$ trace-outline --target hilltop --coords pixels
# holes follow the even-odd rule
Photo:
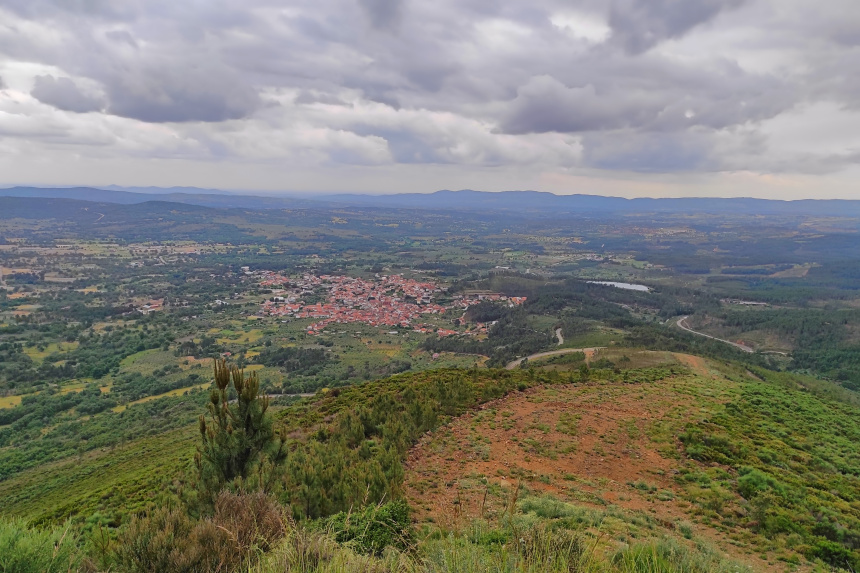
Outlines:
[[[815,562],[848,567],[857,562],[855,531],[860,530],[860,429],[860,408],[847,391],[815,380],[681,354],[622,349],[602,350],[587,360],[584,355],[560,355],[518,370],[450,370],[400,375],[384,380],[322,393],[277,411],[277,424],[290,434],[290,459],[279,498],[299,517],[321,519],[367,502],[379,504],[404,497],[412,508],[414,556],[432,556],[436,551],[482,553],[490,564],[503,552],[515,551],[521,536],[556,530],[589,551],[576,557],[586,570],[608,570],[645,547],[697,565],[689,571],[733,570],[740,565],[759,571],[812,570]],[[0,486],[9,513],[45,523],[95,511],[107,519],[130,508],[157,507],[169,498],[194,452],[192,428],[125,446],[16,476]],[[351,544],[331,546],[328,558],[363,564]],[[274,547],[270,563],[283,563],[297,538],[288,538],[282,548]],[[139,457],[141,472],[130,471],[129,459]],[[388,570],[380,560],[374,570]]]
[[[859,408],[815,394],[822,388],[802,385],[806,381],[766,371],[753,371],[691,355],[620,350],[598,352],[592,363],[640,365],[619,375],[594,370],[593,379],[566,383],[568,367],[560,357],[541,367],[549,382],[486,404],[425,437],[410,453],[405,480],[407,495],[420,520],[462,530],[475,520],[503,524],[515,507],[519,514],[592,534],[608,552],[638,540],[665,536],[700,540],[758,571],[789,571],[812,557],[834,555],[834,564],[851,554],[860,517],[856,501],[860,490],[860,450],[857,446]]]

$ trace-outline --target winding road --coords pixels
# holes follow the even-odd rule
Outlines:
[[[551,356],[567,354],[577,352],[583,352],[590,358],[598,351],[606,347],[592,347],[590,348],[572,348],[536,353],[523,358],[516,359],[506,365],[506,370],[512,370],[520,366],[524,360],[532,361],[532,360]],[[677,320],[676,324],[681,329],[696,335],[704,337],[731,345],[745,352],[752,353],[756,351],[752,348],[742,344],[718,338],[707,334],[692,330],[684,323],[690,316],[683,316]],[[555,332],[558,341],[558,345],[562,345],[564,341],[562,331],[559,327]],[[786,353],[779,352],[781,355]]]
[[[745,352],[750,353],[755,352],[753,348],[745,345],[718,338],[707,334],[695,331],[689,328],[685,323],[689,316],[682,316],[676,323],[678,327],[688,332],[704,337],[731,345]]]
[[[531,361],[534,359],[557,355],[570,354],[568,353],[584,352],[589,359],[598,351],[607,347],[592,347],[590,348],[571,348],[553,351],[540,352],[526,357],[517,359],[505,365],[507,370],[512,370],[518,367],[525,360]]]

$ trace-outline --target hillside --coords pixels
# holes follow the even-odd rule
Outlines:
[[[273,494],[302,523],[257,564],[260,572],[292,570],[297,545],[315,539],[329,547],[319,556],[321,568],[297,567],[298,571],[338,570],[490,571],[503,560],[514,559],[514,570],[633,571],[735,571],[744,566],[756,571],[824,570],[828,565],[852,568],[858,561],[856,532],[860,530],[860,411],[850,392],[813,380],[679,354],[622,349],[602,350],[585,364],[583,355],[569,354],[531,362],[528,370],[447,370],[410,374],[322,393],[276,412],[277,425],[288,437],[288,460]],[[116,524],[143,507],[154,509],[183,496],[194,448],[190,428],[28,471],[0,484],[0,495],[9,502],[6,513],[42,523],[87,519],[88,527]],[[350,514],[362,505],[383,508],[404,497],[412,509],[412,534],[401,564],[360,555],[367,539],[349,527]],[[532,553],[531,543],[573,544],[551,558]],[[668,564],[659,569],[642,569],[652,555]],[[462,559],[483,563],[464,570],[453,564]],[[319,527],[333,536],[328,542],[317,537]]]
[[[515,505],[522,516],[550,520],[555,526],[589,532],[609,552],[635,540],[672,536],[704,541],[758,571],[788,571],[817,556],[843,567],[856,563],[860,519],[860,456],[857,407],[817,395],[821,388],[802,386],[803,380],[765,371],[758,373],[688,355],[604,350],[601,360],[620,363],[626,358],[651,369],[619,376],[597,372],[598,379],[565,384],[565,366],[545,365],[549,383],[486,404],[426,437],[410,452],[405,481],[407,494],[419,520],[461,530],[475,520],[504,524]]]

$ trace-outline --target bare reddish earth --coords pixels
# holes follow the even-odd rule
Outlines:
[[[479,517],[485,488],[465,490],[457,485],[465,476],[484,476],[491,482],[508,488],[521,482],[534,491],[582,501],[597,494],[607,502],[631,509],[654,510],[669,520],[682,516],[675,505],[650,502],[627,482],[643,481],[660,489],[672,490],[674,461],[660,455],[646,435],[653,422],[678,405],[650,393],[648,400],[640,398],[634,387],[565,386],[535,389],[487,404],[479,412],[466,414],[441,432],[426,438],[409,454],[406,488],[416,507],[444,523],[457,515]],[[571,424],[559,424],[562,414],[580,415],[574,435],[560,430]],[[434,483],[438,486],[431,490],[420,485]]]
[[[695,383],[686,375],[646,384],[594,383],[533,388],[484,405],[423,438],[409,453],[404,489],[419,521],[432,521],[444,527],[458,528],[479,517],[494,522],[502,518],[522,485],[533,494],[549,494],[565,501],[601,508],[613,505],[631,512],[645,512],[668,529],[678,522],[691,520],[689,503],[682,499],[683,491],[674,479],[681,464],[677,431],[687,419],[704,416],[727,397],[703,388],[700,380],[716,378],[702,358],[677,354],[676,358],[700,377]],[[695,534],[708,538],[735,558],[753,563],[755,570],[780,570],[753,556],[743,554],[719,531],[697,525]]]

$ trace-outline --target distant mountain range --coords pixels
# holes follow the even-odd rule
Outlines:
[[[298,198],[282,197],[267,197],[209,192],[205,189],[198,192],[180,192],[159,188],[159,191],[144,192],[82,187],[60,188],[14,187],[0,190],[0,197],[45,198],[71,199],[101,203],[109,203],[130,205],[154,201],[169,202],[200,206],[221,208],[272,209],[324,207],[325,203]],[[194,191],[194,188],[182,188],[188,191]]]
[[[527,191],[486,192],[468,190],[454,191],[445,190],[427,194],[413,193],[386,195],[340,194],[315,196],[259,196],[190,187],[172,188],[121,188],[113,186],[107,188],[76,187],[64,188],[14,187],[0,190],[0,197],[60,198],[119,204],[135,204],[153,201],[161,201],[217,208],[286,209],[353,207],[435,210],[500,211],[540,215],[554,214],[659,213],[721,213],[761,215],[834,216],[860,216],[860,200],[805,200],[789,201],[741,198],[669,198],[659,199],[643,198],[631,199],[590,195],[557,195],[545,192]]]

